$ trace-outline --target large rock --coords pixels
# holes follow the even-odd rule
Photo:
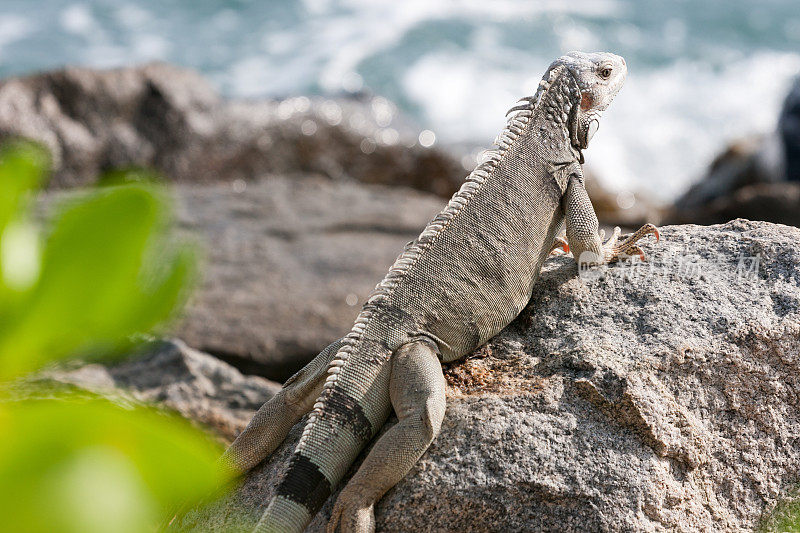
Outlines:
[[[383,98],[365,96],[359,99],[293,98],[282,101],[230,101],[221,99],[207,81],[194,72],[160,63],[136,67],[107,70],[71,68],[25,77],[7,79],[0,82],[0,137],[25,136],[46,144],[53,155],[55,173],[50,185],[60,187],[94,183],[102,172],[121,167],[145,167],[155,169],[171,180],[197,183],[255,179],[267,173],[315,172],[331,178],[409,186],[443,195],[451,194],[466,173],[460,163],[436,147],[426,148],[417,143],[418,130],[398,113],[395,105]]]
[[[465,361],[448,366],[448,407],[441,434],[404,480],[388,492],[377,507],[378,531],[739,531],[756,529],[767,512],[790,493],[800,474],[800,230],[784,226],[739,220],[720,226],[665,227],[661,244],[648,244],[649,262],[635,266],[619,265],[590,271],[588,276],[578,277],[574,264],[567,258],[549,260],[529,306],[512,325]],[[185,531],[220,531],[232,525],[252,525],[265,506],[299,434],[300,424],[271,459],[256,468],[235,494],[203,511],[190,513],[179,525]],[[322,532],[335,494],[308,529]],[[746,258],[760,258],[757,268]]]
[[[53,157],[54,175],[50,183],[54,188],[93,183],[101,172],[114,168],[132,166],[152,167],[175,179],[209,179],[206,175],[193,176],[189,174],[197,166],[195,159],[204,156],[204,145],[213,141],[217,128],[214,111],[222,105],[222,101],[204,79],[194,72],[161,64],[152,64],[141,67],[100,71],[83,68],[70,68],[19,78],[9,78],[0,82],[0,137],[23,136],[45,143]]]
[[[441,198],[409,190],[311,178],[295,179],[276,177],[250,184],[182,185],[175,188],[179,225],[185,233],[200,241],[207,256],[203,266],[203,281],[193,297],[176,334],[192,346],[225,358],[243,370],[283,381],[328,344],[348,333],[365,299],[408,241],[417,237],[421,228],[443,207]]]
[[[115,396],[129,396],[132,400],[163,405],[213,430],[216,435],[228,443],[246,426],[255,410],[280,390],[280,385],[260,377],[243,375],[236,369],[214,357],[188,347],[180,340],[152,342],[125,361],[115,365],[90,364],[71,369],[53,370],[37,376],[36,380],[52,381],[101,394]]]

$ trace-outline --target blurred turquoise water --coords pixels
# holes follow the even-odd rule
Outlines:
[[[373,0],[326,1],[90,0],[3,0],[0,4],[0,75],[18,74],[70,64],[113,66],[158,59],[193,67],[208,75],[225,94],[236,96],[277,96],[302,93],[331,94],[364,89],[387,96],[437,135],[437,141],[488,144],[503,125],[503,113],[520,96],[531,93],[550,60],[569,49],[611,50],[626,57],[630,71],[628,83],[608,113],[587,155],[590,168],[619,190],[643,190],[666,200],[676,194],[697,176],[728,139],[774,129],[778,109],[792,76],[800,72],[800,7],[795,0],[726,0],[660,2],[653,0],[492,1],[422,1],[388,2]]]

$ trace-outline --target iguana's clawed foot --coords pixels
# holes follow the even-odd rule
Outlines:
[[[590,266],[595,265],[612,263],[632,257],[639,257],[642,261],[646,260],[645,253],[636,243],[644,237],[651,234],[655,236],[657,242],[660,238],[660,234],[656,226],[650,224],[646,224],[638,230],[630,235],[620,236],[621,231],[619,227],[615,227],[613,234],[602,246],[601,256],[588,250],[583,252],[577,260],[580,265]],[[606,234],[602,229],[599,233],[601,242]]]
[[[620,236],[621,231],[619,227],[615,227],[614,231],[611,237],[603,246],[604,258],[604,262],[608,263],[612,263],[629,257],[638,256],[642,261],[646,260],[645,252],[635,243],[644,237],[651,234],[656,237],[656,241],[660,240],[660,234],[656,226],[652,224],[645,224],[634,233],[623,237]]]
[[[375,529],[374,504],[369,504],[362,502],[360,496],[346,486],[339,495],[333,509],[331,517],[327,525],[326,533],[369,533],[373,533]]]
[[[550,251],[550,255],[555,256],[559,256],[567,254],[571,251],[567,240],[562,237],[556,237]]]

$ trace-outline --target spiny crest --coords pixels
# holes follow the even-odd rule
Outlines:
[[[493,146],[482,154],[483,161],[469,174],[460,188],[452,197],[445,208],[428,224],[416,241],[406,248],[398,257],[383,280],[378,284],[368,298],[367,304],[376,304],[388,298],[396,286],[424,251],[428,249],[437,237],[457,214],[463,209],[496,167],[509,148],[522,132],[529,122],[542,97],[559,77],[566,71],[565,67],[558,66],[549,69],[540,83],[534,96],[522,98],[506,113],[507,122],[505,127],[493,142]],[[557,97],[562,99],[570,97],[571,93]]]
[[[493,146],[482,154],[483,161],[469,174],[460,188],[452,197],[445,208],[429,223],[417,239],[399,255],[386,276],[376,287],[368,299],[368,304],[376,304],[386,300],[396,286],[417,260],[429,247],[459,212],[464,208],[497,166],[509,148],[527,126],[544,91],[548,89],[556,73],[552,71],[549,80],[541,80],[535,96],[522,98],[507,114],[508,119],[505,127],[494,141]]]
[[[572,108],[580,101],[580,89],[574,77],[570,75],[566,67],[560,65],[550,70],[550,78],[546,84],[540,83],[540,88],[537,92],[537,107],[548,122],[560,125],[566,125]]]
[[[576,81],[565,66],[561,65],[550,66],[548,81],[540,83],[540,89],[537,93],[536,109],[537,115],[543,122],[539,127],[539,141],[543,147],[553,152],[563,148],[566,144],[577,144],[577,140],[571,138],[573,130],[570,126],[571,116],[579,104],[581,96],[580,89]]]

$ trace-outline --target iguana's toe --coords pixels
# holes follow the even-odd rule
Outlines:
[[[550,254],[556,256],[564,255],[570,253],[570,248],[568,242],[562,237],[556,237],[553,244],[551,248]]]
[[[616,245],[620,237],[621,231],[620,227],[616,225],[611,236],[604,244],[604,248],[609,249],[613,249]],[[600,234],[601,242],[605,235],[605,231],[601,229]]]
[[[326,529],[326,533],[335,533],[338,527],[341,517],[342,511],[342,507],[337,499],[336,505],[335,504],[330,518],[327,524]]]
[[[360,503],[358,498],[351,497],[352,494],[347,492],[347,487],[339,494],[326,529],[326,533],[334,533],[338,531],[340,533],[374,533],[375,529],[374,505],[368,505]]]
[[[642,261],[646,261],[646,256],[644,252],[640,247],[636,245],[631,245],[633,246],[628,247],[624,254],[630,257],[638,256]]]
[[[660,239],[660,233],[658,229],[655,225],[648,223],[639,228],[636,232],[620,236],[619,240],[623,242],[630,241],[634,241],[638,240],[647,235],[651,234],[655,236],[657,243]]]

